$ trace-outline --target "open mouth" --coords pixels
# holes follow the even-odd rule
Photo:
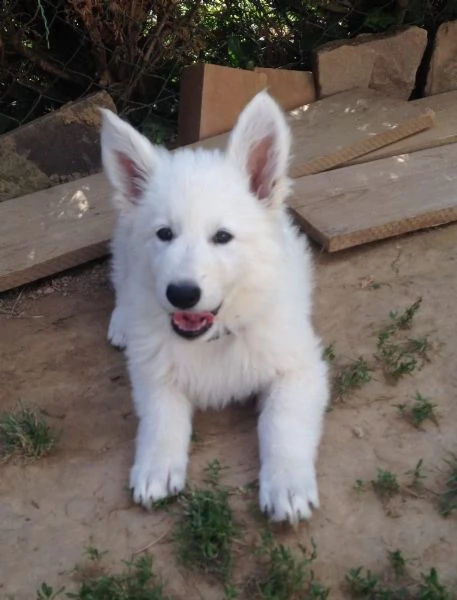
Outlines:
[[[194,339],[200,337],[212,327],[219,308],[214,311],[202,312],[176,312],[171,315],[171,324],[173,329],[177,334],[186,339]]]

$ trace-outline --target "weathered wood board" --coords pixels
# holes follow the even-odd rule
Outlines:
[[[290,175],[294,178],[329,169],[344,164],[358,156],[365,155],[374,149],[433,126],[434,118],[427,107],[417,106],[412,103],[384,96],[376,91],[367,89],[344,92],[307,105],[288,113],[288,121],[293,133],[293,143]],[[190,147],[224,148],[230,134],[226,133],[194,144]]]
[[[15,199],[6,200],[0,204],[0,292],[64,270],[103,256],[107,253],[107,244],[112,235],[115,215],[109,199],[108,184],[103,174],[98,174],[50,188]]]
[[[434,110],[435,118],[434,126],[412,136],[374,151],[350,161],[348,164],[356,164],[396,155],[405,154],[428,148],[444,145],[457,142],[457,91],[449,92],[419,99],[410,102],[410,104],[421,108]]]
[[[115,216],[109,201],[110,188],[102,173],[22,197],[0,203],[0,292],[78,265],[106,254],[108,241],[112,234]],[[311,113],[303,110],[289,117],[295,140],[291,174],[297,176],[303,166],[320,154],[329,153],[349,142],[359,143],[367,132],[391,130],[392,124],[423,115],[423,108],[395,100],[385,99],[385,106],[391,106],[391,119],[375,102],[368,101],[367,96],[374,98],[379,95],[369,90],[361,93],[346,93],[346,102],[335,104],[335,96],[308,106]],[[308,231],[312,222],[316,207],[305,206],[314,184],[320,210],[327,210],[324,226],[331,229],[340,216],[334,205],[328,205],[327,186],[340,171],[336,170],[325,174],[306,177],[297,182],[297,191],[302,194],[299,204],[293,201],[307,221]],[[367,184],[366,196],[375,195],[379,180],[380,160],[372,164],[350,167],[361,170],[354,173],[373,172]],[[416,199],[416,214],[422,215],[422,203],[441,198],[432,190],[425,199],[408,183],[404,193]],[[224,147],[227,138],[226,134],[193,145],[203,147]],[[343,242],[320,240],[332,251],[353,243],[343,231]],[[351,196],[353,181],[343,176],[338,194],[342,197]],[[390,230],[385,226],[381,237],[417,228],[410,225],[405,228],[389,225]],[[440,178],[440,168],[438,164],[424,186],[420,184],[417,189],[433,188],[433,178]],[[367,219],[367,215],[362,210],[366,203],[352,215],[346,215],[349,222],[353,219],[356,227],[359,212]],[[389,206],[395,221],[397,214],[396,205],[383,200],[382,209]],[[350,234],[357,243],[362,243],[368,234]],[[421,166],[415,176],[420,177],[426,172],[427,165]],[[367,240],[379,239],[379,233],[369,233]],[[325,111],[323,102],[330,103],[330,118]],[[395,103],[400,114],[394,119],[395,110],[390,102]],[[322,177],[320,185],[315,184],[316,178]],[[369,223],[362,222],[362,226],[367,230]],[[431,224],[440,219],[434,215]],[[374,222],[375,232],[380,229]],[[365,195],[358,189],[358,196]],[[341,204],[344,212],[346,201]]]
[[[457,143],[410,154],[387,158],[361,165],[355,165],[298,179],[295,183],[293,196],[290,205],[300,224],[309,235],[331,252],[414,231],[444,224],[457,220]]]
[[[253,72],[265,74],[267,79],[267,89],[271,96],[279,103],[283,110],[288,111],[310,103],[316,101],[316,91],[313,73],[310,71],[301,71],[286,69],[256,67]]]
[[[240,112],[251,99],[259,92],[267,87],[267,78],[265,74],[246,70],[210,64],[195,64],[187,67],[183,70],[180,87],[180,99],[178,123],[178,141],[179,145],[189,144],[231,130]]]

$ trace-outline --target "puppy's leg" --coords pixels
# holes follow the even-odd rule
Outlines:
[[[122,306],[117,295],[115,307],[111,315],[108,330],[108,340],[113,347],[120,349],[124,349],[126,345],[125,323]]]
[[[111,246],[112,253],[111,268],[110,276],[115,296],[115,306],[110,319],[107,338],[111,345],[119,349],[124,349],[127,341],[126,336],[125,310],[124,306],[127,306],[127,302],[123,297],[126,293],[128,283],[128,258],[126,255],[125,248],[128,242],[125,232],[125,227],[120,223],[115,232]]]
[[[138,373],[133,369],[132,378],[134,399],[137,407],[139,422],[136,443],[136,454],[130,477],[130,486],[133,491],[134,502],[150,507],[152,502],[180,492],[185,486],[191,430],[192,409],[190,403],[183,394],[169,386],[156,386],[148,373]]]
[[[261,466],[260,475],[260,506],[263,511],[268,513],[273,521],[287,521],[295,523],[302,518],[306,519],[311,516],[311,506],[318,507],[318,490],[315,471],[315,460],[321,435],[323,418],[328,398],[327,370],[318,353],[310,362],[304,371],[289,373],[278,379],[271,387],[263,399],[263,405],[258,424]]]

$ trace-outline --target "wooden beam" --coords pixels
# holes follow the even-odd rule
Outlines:
[[[114,211],[109,200],[109,190],[104,175],[99,174],[0,203],[0,292],[53,274],[106,255],[115,220]]]
[[[182,72],[180,87],[180,100],[178,124],[178,145],[185,145],[229,131],[233,126],[240,112],[251,99],[259,92],[267,87],[267,79],[264,74],[246,70],[204,63],[187,66]]]
[[[445,224],[457,220],[457,143],[445,146],[423,150],[412,154],[388,158],[301,178],[296,181],[290,205],[304,231],[330,252],[336,251],[418,230]]]
[[[350,161],[348,164],[357,164],[378,159],[402,154],[406,154],[424,149],[436,147],[457,142],[457,91],[449,92],[412,101],[408,104],[424,109],[431,109],[434,113],[434,126],[414,135],[401,140]]]

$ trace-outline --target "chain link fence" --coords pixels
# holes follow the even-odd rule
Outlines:
[[[2,0],[0,11],[0,135],[72,101],[99,90],[106,90],[112,97],[120,114],[156,142],[167,142],[173,138],[177,119],[180,73],[184,66],[199,61],[249,69],[255,66],[311,69],[313,49],[325,42],[352,37],[360,33],[383,32],[401,25],[418,25],[427,28],[432,37],[441,22],[457,17],[457,0],[314,0],[193,0]]]

